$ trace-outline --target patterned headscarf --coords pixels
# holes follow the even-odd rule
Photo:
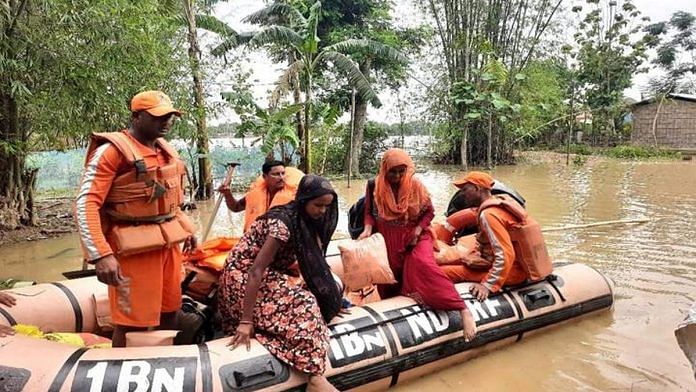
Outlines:
[[[421,212],[430,199],[428,192],[420,181],[414,177],[415,173],[415,166],[410,156],[403,149],[393,148],[386,151],[383,156],[378,174],[376,178],[375,193],[375,203],[377,207],[378,214],[382,219],[389,220],[411,220],[420,216]],[[395,199],[391,186],[386,178],[388,172],[393,168],[402,165],[406,165],[406,172],[402,177],[399,185],[398,200]]]
[[[292,203],[272,208],[263,217],[279,219],[285,223],[292,233],[296,255],[302,276],[309,289],[314,294],[324,319],[328,323],[340,311],[342,303],[342,294],[338,284],[334,279],[325,257],[328,245],[335,230],[338,220],[338,197],[329,181],[322,177],[310,174],[303,177],[299,184],[295,199]],[[305,208],[309,201],[328,194],[333,195],[333,202],[321,219],[313,219],[307,214]]]

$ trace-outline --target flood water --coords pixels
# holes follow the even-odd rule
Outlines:
[[[565,166],[563,162],[497,167],[493,173],[497,178],[514,187],[527,199],[529,212],[545,227],[550,227],[621,219],[648,218],[649,223],[601,226],[546,234],[548,248],[554,260],[586,263],[603,272],[615,282],[616,303],[613,311],[570,323],[462,364],[397,387],[401,391],[445,390],[526,391],[538,390],[637,391],[696,391],[696,381],[686,358],[677,345],[673,331],[696,297],[696,162],[667,161],[663,162],[627,162],[608,160],[589,161],[583,166]],[[62,238],[8,246],[0,249],[0,276],[42,281],[62,280],[61,272],[80,268],[81,264],[76,235],[68,235]],[[460,173],[436,168],[430,168],[419,173],[432,193],[439,220],[454,189],[449,182]],[[211,235],[238,235],[242,214],[228,214],[223,205]],[[335,181],[343,212],[364,191],[364,182],[354,182],[349,189],[345,182]],[[195,218],[204,223],[213,207],[213,203],[198,204]],[[347,220],[342,213],[338,231],[346,232]]]

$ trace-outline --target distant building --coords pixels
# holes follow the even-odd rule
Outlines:
[[[656,145],[676,149],[696,149],[696,95],[676,94],[668,94],[660,106],[660,99],[651,98],[637,102],[632,106],[633,122],[633,130],[631,136],[631,143],[641,145]],[[653,124],[656,125],[653,133]],[[659,115],[657,113],[659,106]]]

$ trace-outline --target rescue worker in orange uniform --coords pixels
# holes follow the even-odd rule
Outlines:
[[[184,195],[185,166],[174,148],[163,139],[181,112],[174,108],[169,97],[160,91],[145,91],[134,96],[131,101],[131,128],[118,132],[93,134],[87,153],[85,168],[74,208],[85,259],[94,265],[99,281],[108,284],[111,313],[114,330],[112,342],[114,347],[125,347],[127,332],[156,327],[163,329],[175,329],[177,312],[181,306],[181,275],[182,253],[192,250],[196,245],[194,225],[180,209]]]
[[[231,192],[230,188],[226,186],[222,186],[218,189],[225,198],[226,205],[230,211],[236,212],[245,211],[244,226],[243,230],[246,232],[257,217],[261,216],[272,207],[286,204],[294,200],[298,185],[304,173],[298,169],[291,167],[286,167],[283,162],[275,160],[267,162],[262,165],[262,174],[250,187],[249,191],[240,199],[235,199]]]
[[[518,284],[527,280],[528,275],[521,263],[516,262],[515,252],[509,231],[520,221],[502,206],[491,206],[477,213],[479,231],[476,238],[477,247],[481,257],[490,263],[490,268],[484,269],[473,269],[463,263],[452,265],[444,265],[440,266],[448,277],[455,282],[469,281],[475,283],[470,287],[470,291],[478,300],[483,301],[492,293],[499,292],[504,285]],[[470,206],[478,207],[488,200],[495,197],[490,193],[495,179],[483,172],[471,171],[455,184],[461,188],[462,196]]]

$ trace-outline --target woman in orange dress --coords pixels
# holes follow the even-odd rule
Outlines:
[[[365,229],[359,238],[366,238],[375,231],[382,234],[386,244],[390,266],[398,283],[391,285],[379,285],[378,289],[381,297],[386,298],[401,294],[412,297],[418,302],[439,310],[457,310],[461,312],[465,339],[470,340],[476,335],[476,325],[470,312],[451,282],[437,265],[433,252],[433,241],[428,227],[434,216],[434,210],[429,194],[422,183],[415,176],[415,166],[411,158],[404,150],[394,148],[384,152],[378,174],[375,180],[374,201],[377,211],[377,218],[371,216],[369,208],[365,208]],[[371,196],[368,190],[365,197],[365,205],[371,205]]]

